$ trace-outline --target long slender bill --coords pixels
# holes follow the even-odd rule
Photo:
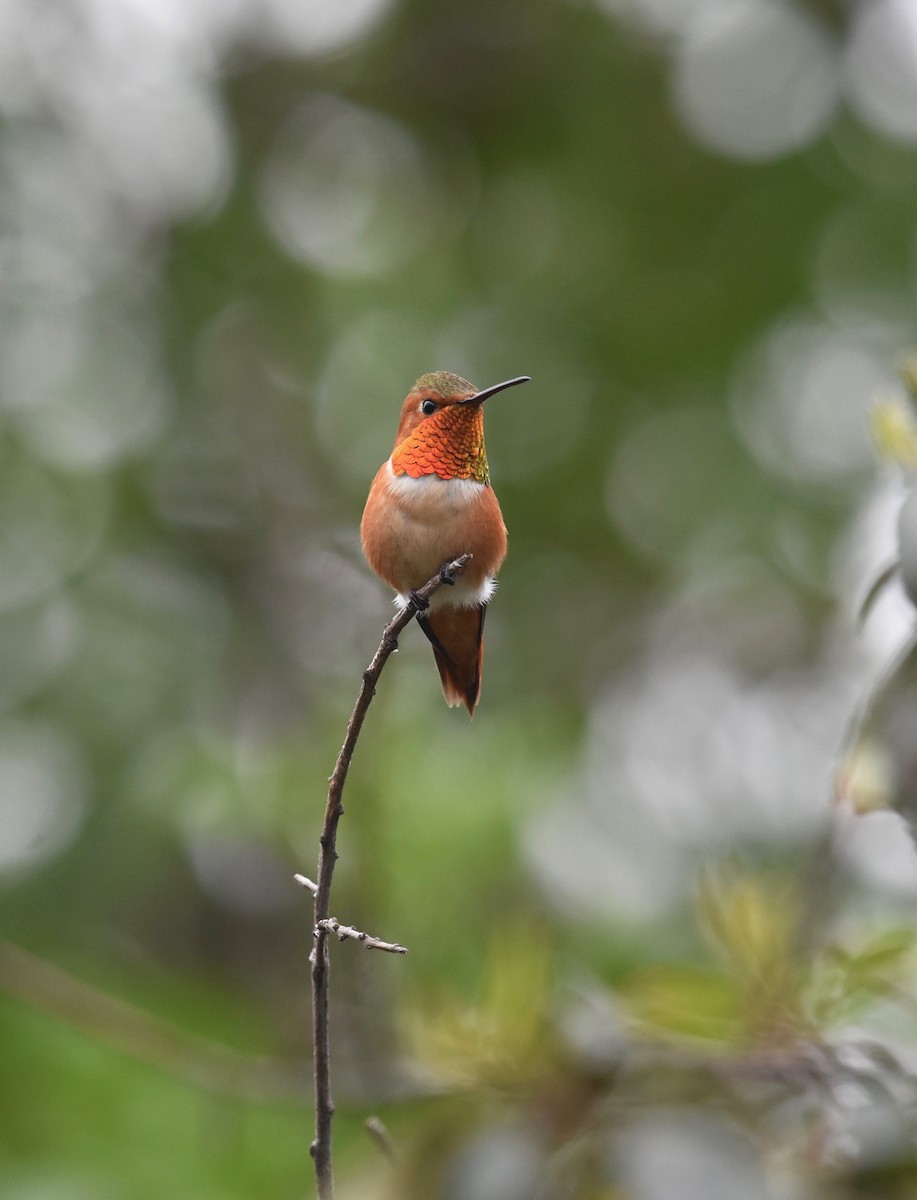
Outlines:
[[[493,395],[510,387],[530,381],[531,377],[525,376],[519,376],[492,386],[480,391],[460,402],[464,404],[478,404]]]

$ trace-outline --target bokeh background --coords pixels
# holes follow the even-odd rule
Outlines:
[[[336,0],[0,0],[0,1197],[17,1200],[311,1195],[307,899],[291,875],[313,872],[326,783],[361,675],[392,609],[360,558],[357,528],[370,477],[389,452],[401,398],[421,372],[450,369],[484,386],[523,372],[534,380],[487,405],[489,463],[510,531],[510,553],[489,618],[483,700],[474,721],[443,706],[428,645],[412,628],[385,673],[350,776],[333,913],[411,948],[404,961],[333,945],[338,1192],[353,1199],[512,1200],[911,1196],[917,857],[896,814],[835,807],[833,779],[849,722],[911,632],[912,608],[892,585],[858,631],[855,613],[874,576],[893,558],[901,480],[874,452],[867,417],[877,397],[897,396],[897,361],[917,337],[917,6],[902,0]],[[393,1165],[361,1127],[376,1112],[399,1145]]]

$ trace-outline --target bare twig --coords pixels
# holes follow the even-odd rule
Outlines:
[[[333,1200],[332,1149],[332,1125],[334,1110],[330,1077],[329,1015],[329,975],[328,930],[322,925],[330,918],[330,897],[334,866],[337,858],[336,837],[338,822],[343,812],[342,797],[348,771],[364,719],[383,668],[397,645],[398,636],[442,584],[452,581],[463,569],[472,556],[465,554],[442,566],[440,571],[412,596],[412,601],[400,610],[384,630],[380,644],[369,666],[364,672],[361,686],[329,784],[320,844],[314,899],[314,929],[315,943],[312,955],[313,1065],[316,1113],[315,1136],[311,1149],[316,1173],[318,1200]]]
[[[387,942],[366,933],[351,926],[344,925],[335,918],[331,917],[317,923],[316,928],[337,936],[338,940],[354,940],[360,942],[368,949],[376,949],[390,953],[403,954],[408,953],[408,949],[400,944]],[[294,879],[299,885],[307,889],[315,896],[318,891],[318,885],[302,874],[295,874]]]
[[[400,944],[387,942],[349,926],[343,925],[333,917],[318,923],[317,928],[334,935],[340,940],[354,940],[359,942],[369,949],[375,949],[390,953],[401,954],[408,954],[408,949]]]

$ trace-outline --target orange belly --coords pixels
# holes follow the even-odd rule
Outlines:
[[[493,580],[506,555],[507,537],[500,509],[492,487],[469,480],[444,480],[434,475],[415,479],[405,476],[394,477],[388,461],[375,476],[361,523],[361,539],[366,557],[373,570],[402,596],[426,583],[445,563],[467,552],[474,556],[454,588],[440,589],[434,597],[434,606],[476,606],[487,601],[493,590]]]
[[[447,704],[464,704],[472,715],[479,699],[483,660],[483,628],[486,603],[495,588],[495,576],[506,555],[507,537],[499,505],[491,487],[473,480],[444,480],[434,474],[417,478],[395,476],[388,461],[375,476],[361,523],[361,542],[371,568],[407,602],[410,592],[421,587],[447,563],[468,552],[473,556],[454,586],[440,587],[431,599],[429,610],[418,616],[418,622],[431,642]]]

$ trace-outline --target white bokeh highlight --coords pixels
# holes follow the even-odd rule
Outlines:
[[[11,722],[0,724],[0,873],[32,868],[60,854],[77,834],[86,806],[85,770],[76,748],[66,736],[49,725]]]
[[[405,126],[388,117],[357,106],[335,96],[322,94],[310,97],[294,110],[280,129],[265,164],[260,193],[264,219],[279,243],[290,256],[320,271],[335,274],[370,276],[387,272],[421,250],[431,230],[436,204],[436,177],[427,167],[422,148]]]
[[[723,0],[703,6],[675,52],[674,87],[676,109],[692,134],[706,147],[730,157],[758,161],[779,157],[808,143],[824,129],[833,116],[839,92],[838,50],[825,31],[796,8],[778,1],[763,4],[755,0]]]
[[[863,337],[854,329],[841,329],[806,313],[782,319],[762,336],[738,365],[732,388],[734,413],[738,430],[754,454],[775,474],[815,483],[841,484],[875,467],[875,453],[869,433],[868,414],[875,397],[895,384],[893,349],[872,335]]]
[[[850,103],[862,119],[884,134],[912,142],[917,141],[917,7],[912,0],[871,0],[855,7],[850,39],[845,58],[846,93]]]

